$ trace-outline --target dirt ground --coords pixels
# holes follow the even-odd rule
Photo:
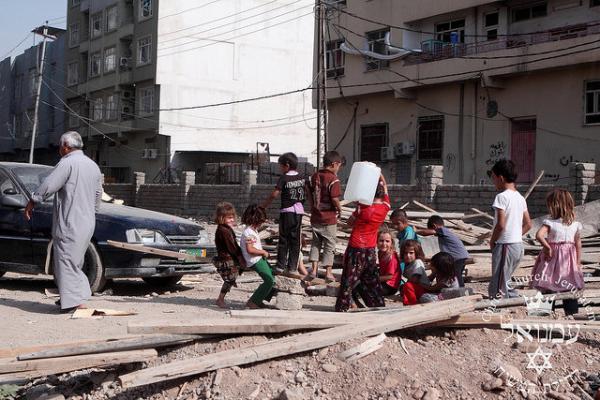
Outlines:
[[[528,366],[527,354],[535,351],[531,342],[517,343],[508,331],[485,329],[415,329],[388,335],[382,349],[362,359],[350,364],[338,360],[335,354],[363,341],[357,340],[316,351],[251,365],[221,370],[215,383],[215,371],[194,378],[123,391],[116,380],[120,373],[141,366],[132,366],[111,370],[88,370],[39,380],[22,390],[24,398],[38,398],[41,393],[60,393],[66,398],[86,400],[110,398],[127,399],[356,399],[372,400],[413,399],[544,399],[543,384],[554,384],[553,391],[567,399],[581,398],[577,387],[592,384],[600,369],[600,335],[581,332],[576,342],[570,345],[547,343],[541,346],[551,352],[551,368],[540,374]],[[135,311],[135,316],[74,320],[59,312],[53,298],[46,297],[44,290],[54,286],[49,277],[31,277],[8,274],[0,280],[0,313],[3,322],[0,337],[4,347],[10,347],[68,342],[77,340],[126,336],[127,324],[131,322],[165,321],[184,321],[204,317],[226,317],[225,312],[212,305],[222,283],[216,274],[202,275],[201,282],[188,282],[160,291],[147,285],[140,280],[121,280],[113,282],[102,295],[94,296],[89,305],[93,307]],[[170,361],[259,343],[275,336],[252,336],[206,341],[160,350],[158,359],[147,365],[152,366]],[[227,299],[232,308],[241,309],[257,284],[254,273],[245,273]],[[332,310],[334,299],[324,297],[304,297],[304,310]],[[491,376],[499,366],[531,384],[528,388],[510,387],[510,380]]]

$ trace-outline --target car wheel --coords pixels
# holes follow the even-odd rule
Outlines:
[[[2,277],[6,272],[7,271],[0,271],[0,277]]]
[[[172,286],[176,284],[181,280],[182,276],[170,276],[168,277],[146,277],[142,278],[145,282],[153,286],[166,286],[164,287]]]
[[[103,289],[106,284],[106,279],[104,276],[104,270],[100,256],[94,244],[90,243],[86,252],[84,260],[83,271],[86,275],[88,279],[92,293],[99,292]]]

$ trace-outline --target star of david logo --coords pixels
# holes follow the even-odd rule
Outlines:
[[[529,360],[527,367],[527,369],[534,369],[538,375],[542,374],[544,370],[548,369],[552,369],[552,366],[550,362],[550,357],[553,353],[550,351],[546,352],[539,346],[534,353],[526,353]],[[537,361],[539,356],[540,358],[541,363]]]

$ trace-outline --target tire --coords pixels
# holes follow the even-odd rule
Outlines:
[[[6,271],[0,271],[0,276],[1,278],[4,274],[5,276]]]
[[[92,293],[99,292],[105,287],[107,281],[104,275],[104,270],[100,256],[94,244],[90,243],[86,252],[84,260],[83,271],[86,275],[88,279]]]
[[[171,276],[167,277],[146,277],[142,278],[147,284],[158,287],[167,287],[176,285],[180,280],[181,280],[182,276]]]

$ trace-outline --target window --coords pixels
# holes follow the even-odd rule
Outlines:
[[[150,35],[149,36],[138,40],[137,65],[143,65],[151,63],[151,50],[152,44]]]
[[[102,120],[103,116],[103,100],[101,97],[95,99],[91,101],[91,114],[92,120],[97,121],[98,121]]]
[[[81,112],[81,104],[79,103],[73,103],[68,106],[73,110],[71,111],[70,112],[67,108],[68,114],[68,122],[69,128],[76,128],[80,126],[80,120],[78,116]]]
[[[80,5],[80,1],[82,0],[71,0],[71,6],[74,6],[72,7]]]
[[[387,43],[389,40],[389,31],[387,28],[386,30],[382,30],[370,32],[366,33],[368,44],[368,50],[375,53],[384,55],[388,55],[388,47]],[[376,70],[389,67],[389,60],[381,60],[371,57],[367,57],[366,61],[367,63],[367,70]]]
[[[345,41],[341,40],[336,40],[327,42],[326,47],[326,73],[328,78],[343,76],[344,74],[345,55],[340,46]]]
[[[29,95],[34,97],[37,93],[38,74],[36,68],[33,68],[29,70]]]
[[[139,19],[141,20],[150,18],[153,14],[152,7],[152,0],[139,0]]]
[[[23,136],[26,137],[30,137],[32,133],[33,129],[34,110],[32,109],[26,111],[23,115],[23,125],[24,129]]]
[[[21,74],[15,77],[15,97],[17,100],[19,103],[22,95],[22,91],[23,75]]]
[[[90,77],[94,77],[100,75],[101,71],[101,67],[102,61],[100,52],[99,52],[92,54],[90,57]]]
[[[102,35],[102,13],[98,13],[93,15],[92,14],[90,21],[90,30],[91,38],[96,38]]]
[[[106,115],[105,113],[106,120],[114,120],[118,118],[117,107],[117,96],[118,95],[115,94],[108,96],[106,100]]]
[[[67,67],[67,84],[68,86],[72,86],[78,84],[79,64],[78,62],[70,62]]]
[[[441,41],[445,43],[464,43],[465,35],[465,22],[465,19],[455,20],[435,24],[435,32],[436,40]]]
[[[374,124],[376,125],[362,126],[361,129],[360,161],[364,161],[379,162],[381,159],[381,147],[387,146],[388,124]]]
[[[498,37],[499,15],[498,11],[484,15],[484,23],[487,40],[490,41],[496,40]]]
[[[79,25],[78,23],[74,23],[69,26],[69,45],[70,47],[77,46],[79,43]]]
[[[591,81],[585,83],[585,124],[600,124],[600,81]]]
[[[543,17],[547,15],[547,2],[542,2],[544,3],[539,3],[522,7],[514,8],[512,10],[512,22],[518,22],[523,21],[535,18]]]
[[[429,117],[422,117],[418,119],[418,159],[433,162],[441,163],[443,154],[443,143],[444,121],[443,116],[433,116]]]
[[[141,88],[139,96],[139,113],[143,115],[148,115],[154,113],[154,87],[149,87],[145,88]]]
[[[600,0],[590,0],[590,7],[599,6],[600,6]]]
[[[104,73],[111,72],[115,70],[116,66],[116,49],[115,47],[112,47],[104,49]]]
[[[116,5],[106,9],[106,30],[107,32],[112,30],[117,29],[118,25],[117,14],[117,7]]]

